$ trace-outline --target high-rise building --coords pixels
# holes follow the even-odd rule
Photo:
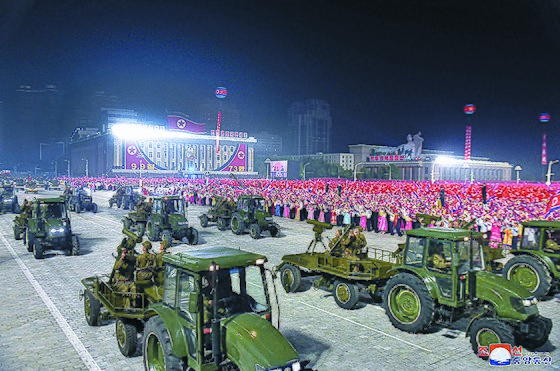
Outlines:
[[[242,128],[240,115],[240,111],[235,104],[227,101],[227,99],[222,100],[215,98],[206,98],[199,107],[198,117],[195,121],[200,121],[208,126],[208,128],[216,128],[217,122],[218,112],[221,111],[221,120],[220,122],[221,130],[228,131],[247,131],[246,128]]]
[[[263,131],[255,133],[255,138],[257,139],[257,143],[255,145],[255,155],[262,157],[277,156],[282,154],[283,150],[283,140],[282,136]]]
[[[329,154],[331,145],[331,136],[332,120],[329,105],[326,101],[317,99],[309,99],[303,103],[299,102],[291,104],[289,111],[289,121],[287,138],[286,143],[287,150],[290,154],[299,155],[315,154],[320,152]]]

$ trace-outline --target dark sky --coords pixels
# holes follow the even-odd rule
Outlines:
[[[333,121],[333,151],[347,151],[347,145],[359,143],[397,145],[406,142],[406,135],[422,131],[425,148],[463,152],[464,130],[467,120],[462,107],[467,103],[477,104],[477,112],[471,117],[473,128],[473,155],[523,165],[527,177],[539,168],[543,125],[539,123],[539,113],[548,112],[553,117],[546,127],[549,139],[549,159],[560,159],[560,99],[560,1],[419,1],[388,0],[346,1],[141,1],[137,0],[55,1],[3,0],[0,4],[0,100],[9,104],[17,87],[23,83],[38,86],[54,83],[65,97],[69,109],[80,104],[98,89],[117,95],[140,110],[161,114],[166,108],[191,113],[205,97],[213,97],[214,87],[222,85],[228,88],[228,100],[240,107],[246,131],[267,129],[281,133],[286,122],[288,105],[292,102],[313,98],[325,99],[330,104]]]

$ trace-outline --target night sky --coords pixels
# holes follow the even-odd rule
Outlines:
[[[422,131],[425,148],[452,151],[461,156],[467,119],[462,106],[475,103],[478,111],[470,118],[473,129],[472,155],[523,165],[522,177],[534,177],[540,170],[541,135],[546,126],[539,122],[540,112],[548,112],[553,117],[547,125],[549,159],[560,159],[560,1],[412,1],[390,0],[344,1],[139,1],[135,0],[47,1],[3,0],[0,4],[0,98],[8,113],[17,87],[23,83],[38,87],[56,84],[69,111],[82,104],[98,89],[117,96],[140,111],[162,116],[166,109],[192,113],[204,98],[212,98],[215,86],[227,86],[229,94],[226,99],[240,108],[245,131],[266,130],[281,133],[286,125],[288,104],[311,98],[325,99],[330,105],[333,122],[333,151],[346,151],[349,143],[397,145],[406,142],[406,135]]]

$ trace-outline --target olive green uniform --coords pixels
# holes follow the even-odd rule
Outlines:
[[[153,276],[153,266],[155,257],[153,253],[145,252],[141,254],[136,258],[136,265],[137,269],[136,276],[137,281],[151,280]]]
[[[135,293],[136,289],[135,285],[133,281],[135,261],[130,259],[128,255],[122,259],[117,260],[114,265],[114,274],[113,278],[114,282],[114,286],[117,291],[124,293]],[[123,306],[128,309],[131,305],[131,298],[135,299],[133,295],[123,295]]]

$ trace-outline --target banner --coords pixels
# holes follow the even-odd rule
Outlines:
[[[287,178],[288,162],[289,161],[271,161],[270,164],[270,174],[271,178]]]
[[[228,160],[226,163],[216,170],[218,171],[231,172],[247,172],[247,144],[239,144],[234,152],[234,153]]]
[[[160,167],[156,167],[154,163],[145,156],[136,142],[130,141],[126,141],[124,151],[125,149],[125,169],[132,170],[156,170]]]
[[[470,126],[466,126],[465,142],[464,159],[466,161],[470,161],[471,159],[471,141],[472,127]]]
[[[547,150],[546,137],[546,133],[543,134],[542,143],[542,149],[541,164],[543,165],[547,165]]]
[[[206,129],[205,124],[197,123],[191,120],[187,119],[185,115],[181,114],[170,114],[167,116],[168,120],[168,129],[171,130],[180,131],[195,134],[206,134]]]

